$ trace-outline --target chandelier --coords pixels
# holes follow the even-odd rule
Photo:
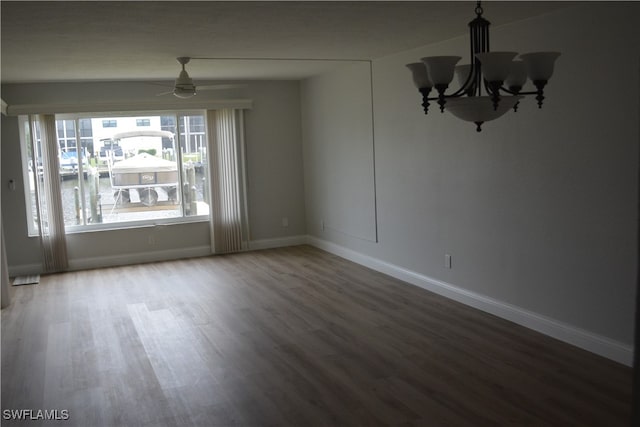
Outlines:
[[[456,56],[435,56],[421,58],[421,62],[406,64],[412,73],[414,84],[422,95],[424,112],[428,113],[429,101],[436,101],[442,113],[446,109],[460,119],[475,123],[480,133],[482,123],[496,119],[511,109],[517,111],[520,100],[526,95],[534,95],[540,109],[544,99],[544,88],[553,73],[554,63],[560,52],[539,52],[520,54],[518,60],[514,60],[518,52],[490,52],[489,43],[489,30],[490,22],[482,17],[483,11],[479,0],[475,9],[476,18],[469,22],[470,34],[470,64],[456,65],[462,57]],[[447,90],[455,74],[460,87],[457,91],[447,94]],[[536,90],[523,93],[522,88],[529,77]],[[434,87],[438,96],[428,97]]]

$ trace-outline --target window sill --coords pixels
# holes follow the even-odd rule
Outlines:
[[[209,216],[200,215],[200,216],[161,219],[144,221],[133,221],[125,223],[107,223],[82,226],[70,226],[66,227],[66,235],[122,230],[135,229],[150,228],[158,226],[171,226],[185,224],[209,222]],[[29,237],[38,237],[38,232],[29,231]]]

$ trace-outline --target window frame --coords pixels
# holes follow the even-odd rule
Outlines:
[[[210,222],[211,208],[209,214],[193,215],[186,215],[186,209],[182,195],[179,210],[180,216],[175,217],[100,223],[90,223],[78,225],[65,225],[65,234],[76,234],[152,227],[160,225],[184,224],[193,223]],[[173,109],[171,110],[152,110],[90,113],[69,113],[55,114],[56,120],[71,120],[75,123],[76,145],[81,145],[81,140],[79,126],[80,120],[104,117],[169,116],[174,116],[176,124],[175,130],[176,134],[175,139],[176,148],[181,146],[189,141],[183,141],[178,124],[183,116],[202,115],[205,121],[205,137],[209,131],[206,126],[206,109],[191,109],[185,110]],[[18,115],[21,154],[25,201],[26,218],[28,229],[28,236],[35,237],[39,235],[33,212],[33,206],[31,200],[31,192],[29,166],[32,161],[27,152],[27,146],[25,126],[30,126],[29,115]],[[182,169],[184,165],[181,149],[177,149],[177,160],[179,185],[183,189],[183,182]],[[211,162],[205,171],[207,189],[210,187],[211,177]],[[78,153],[78,163],[82,162],[84,158],[84,150],[80,149]],[[37,180],[37,165],[34,165],[33,177]],[[33,129],[29,129],[29,137],[34,139]],[[31,141],[33,148],[35,141]]]

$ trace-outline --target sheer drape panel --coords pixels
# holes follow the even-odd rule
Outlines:
[[[62,271],[68,268],[68,262],[65,230],[63,212],[63,207],[61,197],[57,134],[55,116],[50,114],[38,116],[41,143],[43,170],[42,180],[39,184],[38,205],[39,229],[43,254],[44,272],[50,272]],[[34,132],[33,138],[35,142],[37,133]]]
[[[211,177],[211,230],[212,252],[217,253],[237,252],[243,249],[243,225],[242,192],[242,168],[241,155],[242,133],[239,128],[242,110],[223,109],[207,111],[207,120],[209,140],[209,150],[212,162],[210,169]]]

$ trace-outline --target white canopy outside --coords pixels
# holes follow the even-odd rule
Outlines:
[[[115,163],[112,167],[112,171],[119,174],[128,173],[158,172],[171,171],[176,171],[177,167],[176,162],[169,161],[146,153],[142,153],[125,160]]]
[[[131,130],[133,131],[128,131],[116,133],[110,138],[114,140],[119,140],[127,138],[138,137],[165,137],[173,139],[174,135],[171,131],[155,130]]]

